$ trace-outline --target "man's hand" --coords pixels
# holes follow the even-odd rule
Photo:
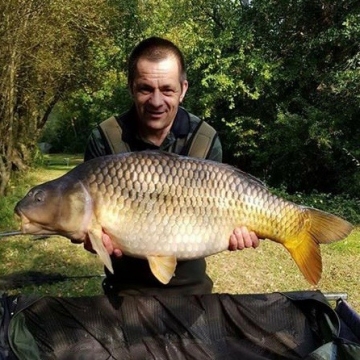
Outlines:
[[[243,227],[236,228],[230,236],[229,247],[228,249],[231,251],[238,250],[242,250],[246,248],[256,248],[259,246],[260,242],[259,238],[257,236],[253,231],[249,231],[245,226],[241,226]]]

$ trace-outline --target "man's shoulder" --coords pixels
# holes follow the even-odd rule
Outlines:
[[[188,114],[191,122],[198,123],[202,121],[203,120],[199,119],[201,118],[192,113],[187,111]]]
[[[208,136],[212,137],[216,135],[217,133],[216,129],[212,126],[207,121],[203,120],[199,117],[190,112],[187,111],[188,115],[189,115],[192,132],[194,131],[202,133],[204,133]]]
[[[112,124],[117,123],[120,127],[124,127],[124,124],[128,123],[127,119],[131,119],[132,115],[130,110],[129,110],[119,114],[114,114],[99,123],[99,126],[103,126],[107,124]]]
[[[123,119],[129,116],[125,113],[119,116],[114,115],[105,120],[100,123],[98,127],[101,133],[101,135],[111,153],[115,153],[126,152],[130,150],[129,146],[123,139],[123,134],[124,130],[124,125],[127,122]]]
[[[179,111],[181,115],[180,115],[181,117],[186,116],[188,117],[191,123],[197,123],[201,122],[201,121],[200,117],[197,116],[192,113],[186,109],[184,107],[180,106],[178,111]]]
[[[218,156],[217,154],[222,152],[218,149],[219,147],[221,151],[221,145],[219,141],[217,132],[212,126],[205,121],[201,119],[197,116],[189,112],[182,108],[182,111],[186,112],[189,118],[190,126],[190,131],[188,137],[188,141],[186,147],[186,154],[193,157],[200,158],[209,158],[213,160],[221,160],[221,154]]]
[[[191,131],[192,133],[195,129],[199,129],[199,126],[202,124],[206,124],[203,126],[208,126],[206,127],[211,128],[216,134],[216,130],[212,127],[214,126],[210,125],[208,121],[204,120],[203,120],[198,116],[189,111],[184,108],[181,107],[182,110],[188,115],[190,122]]]
[[[99,123],[97,127],[101,132],[112,133],[117,136],[121,139],[123,132],[128,133],[134,131],[134,120],[133,122],[134,115],[132,109],[131,109],[119,114],[114,114],[108,118]]]

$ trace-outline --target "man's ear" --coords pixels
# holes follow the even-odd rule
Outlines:
[[[184,80],[181,85],[182,89],[180,97],[180,102],[182,102],[184,98],[188,88],[188,81],[186,80]]]

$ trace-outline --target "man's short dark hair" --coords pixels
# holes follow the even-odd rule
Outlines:
[[[180,50],[175,44],[168,40],[158,37],[150,37],[140,42],[133,50],[130,55],[128,62],[128,83],[130,87],[131,87],[135,78],[137,68],[137,64],[140,58],[144,58],[150,61],[158,62],[165,59],[169,56],[175,56],[179,64],[180,74],[180,82],[183,83],[186,79],[186,72],[184,56]]]

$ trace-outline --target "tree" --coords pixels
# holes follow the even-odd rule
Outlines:
[[[359,6],[357,1],[310,1],[306,0],[276,1],[255,0],[246,4],[237,1],[219,2],[205,0],[192,5],[191,19],[201,27],[196,45],[190,53],[190,78],[195,85],[187,98],[189,106],[213,123],[220,132],[223,140],[226,160],[264,179],[272,186],[285,185],[289,191],[310,191],[316,189],[326,192],[345,192],[357,195],[359,190],[359,132],[358,121],[360,105],[358,94],[360,89],[359,54]]]
[[[2,50],[0,57],[0,132],[1,136],[0,155],[0,194],[3,194],[13,169],[22,169],[29,162],[41,130],[44,126],[55,104],[74,90],[82,88],[89,83],[94,83],[99,74],[93,73],[94,45],[105,37],[106,21],[105,14],[109,14],[106,1],[69,0],[56,0],[49,2],[38,0],[13,0],[8,2],[1,2],[0,9],[4,20],[0,24],[0,45]]]
[[[256,19],[253,23],[256,42],[255,46],[261,48],[266,61],[277,65],[272,81],[264,89],[264,93],[254,104],[257,108],[260,120],[264,127],[259,143],[260,148],[267,150],[263,154],[257,153],[252,161],[252,168],[258,175],[262,171],[267,175],[267,179],[273,186],[286,185],[290,191],[304,190],[309,191],[315,189],[327,192],[344,192],[357,196],[359,189],[359,168],[353,160],[360,159],[358,144],[360,133],[356,124],[359,114],[360,103],[358,94],[360,90],[359,53],[360,48],[357,40],[360,36],[359,17],[359,7],[357,1],[282,1],[273,3],[257,0],[249,10],[249,18]]]
[[[315,189],[327,192],[345,192],[355,195],[360,191],[359,172],[359,130],[358,123],[360,104],[359,42],[360,34],[359,8],[357,0],[332,1],[286,0],[275,1],[207,0],[129,0],[110,0],[111,14],[106,25],[110,30],[101,45],[91,41],[92,74],[101,74],[101,82],[97,83],[88,75],[80,86],[75,86],[58,111],[57,122],[60,127],[56,134],[62,133],[69,149],[83,151],[72,144],[84,143],[83,135],[77,129],[86,129],[89,133],[91,127],[111,114],[123,112],[129,103],[126,85],[126,62],[131,49],[139,40],[152,35],[163,36],[175,42],[184,51],[187,62],[190,85],[185,101],[185,106],[211,123],[220,133],[224,148],[225,160],[265,180],[272,186],[284,186],[291,191],[311,191]],[[68,38],[72,33],[63,32]]]

